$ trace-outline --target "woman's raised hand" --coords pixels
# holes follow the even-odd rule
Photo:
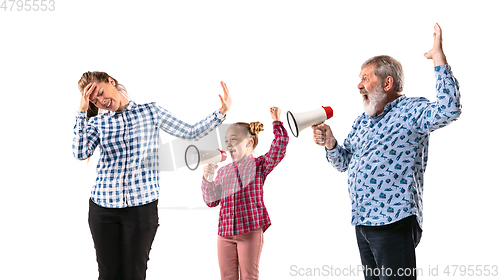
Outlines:
[[[221,105],[222,105],[220,109],[221,113],[224,115],[229,111],[232,103],[232,99],[227,88],[227,85],[222,81],[220,82],[224,92],[224,96],[223,96],[219,94],[219,96],[221,101]]]

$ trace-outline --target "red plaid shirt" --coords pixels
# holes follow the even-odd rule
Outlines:
[[[252,155],[248,156],[239,163],[234,162],[223,167],[218,170],[217,176],[213,182],[209,182],[203,178],[202,186],[203,198],[206,204],[210,207],[214,207],[221,204],[221,208],[219,218],[218,235],[224,237],[244,234],[255,229],[262,227],[264,232],[271,224],[268,213],[263,201],[263,188],[264,182],[267,176],[285,156],[287,146],[289,138],[282,122],[276,120],[273,124],[273,131],[275,136],[270,149],[265,155],[255,158]]]

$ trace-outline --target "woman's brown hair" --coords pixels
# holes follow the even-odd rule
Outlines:
[[[115,87],[123,94],[128,98],[127,92],[124,86],[118,83],[118,81],[109,75],[105,72],[93,71],[89,71],[84,73],[78,82],[78,88],[82,94],[85,87],[92,82],[98,82],[96,83],[102,82],[109,83],[109,77],[115,81]],[[99,115],[99,108],[95,106],[92,102],[89,102],[89,108],[87,111],[87,120],[94,116]]]
[[[250,136],[253,141],[253,149],[255,149],[258,143],[258,136],[259,132],[264,130],[263,128],[263,124],[259,122],[253,122],[249,123],[242,122],[238,122],[233,124],[234,125],[239,125],[245,128],[248,132]]]

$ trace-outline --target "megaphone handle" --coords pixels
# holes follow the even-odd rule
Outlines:
[[[214,176],[215,175],[211,174],[207,176],[207,179],[209,182],[213,182],[213,178]],[[210,163],[209,165],[215,168],[216,168],[217,165],[213,163]]]
[[[324,120],[323,122],[316,124],[314,125],[319,125],[324,123]],[[318,144],[324,144],[324,140],[323,142],[318,142]],[[324,132],[326,130],[323,129],[319,129]]]

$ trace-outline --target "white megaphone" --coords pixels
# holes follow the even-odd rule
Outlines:
[[[214,150],[199,150],[195,145],[191,145],[186,148],[185,155],[185,162],[187,167],[191,170],[196,170],[200,164],[212,164],[225,161],[227,157],[226,152],[218,149]]]
[[[287,118],[290,129],[292,133],[295,137],[298,137],[300,131],[310,126],[314,125],[319,124],[332,117],[334,112],[330,106],[322,106],[322,108],[306,112],[292,114],[289,110],[287,113]]]

